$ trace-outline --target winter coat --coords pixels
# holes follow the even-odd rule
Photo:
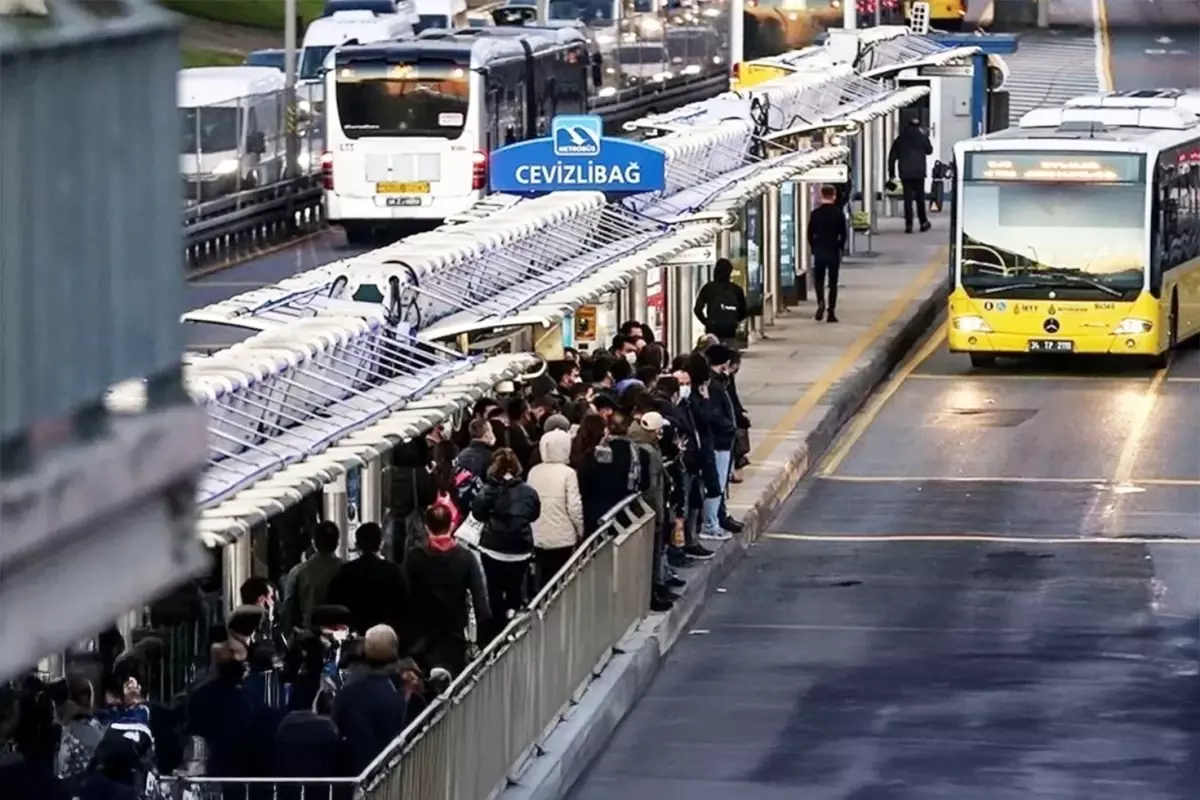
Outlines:
[[[583,509],[578,479],[575,470],[568,465],[572,439],[566,431],[551,431],[543,435],[539,443],[540,463],[531,470],[528,477],[528,485],[536,491],[541,504],[541,514],[532,526],[534,546],[544,549],[574,547],[583,535]]]
[[[541,505],[538,493],[519,478],[510,478],[499,482],[490,481],[472,503],[472,515],[484,525],[479,544],[481,549],[514,556],[533,554],[533,542],[532,523],[540,517]]]
[[[933,153],[933,147],[928,137],[917,125],[909,124],[900,133],[893,142],[888,158],[889,174],[896,176],[903,180],[924,180],[927,174],[927,157]]]
[[[490,618],[486,585],[478,557],[450,537],[428,537],[422,545],[410,550],[404,566],[410,593],[414,645],[427,648],[433,642],[446,638],[463,640],[468,621],[468,601],[474,604],[477,622]]]
[[[407,704],[393,681],[393,669],[389,666],[376,669],[363,668],[355,671],[335,698],[334,722],[345,739],[349,773],[358,776],[403,731],[407,718]]]
[[[325,604],[329,585],[342,565],[342,561],[334,554],[317,553],[296,568],[292,583],[291,590],[285,600],[288,606],[289,618],[296,627],[310,628],[310,620],[313,608]]]
[[[400,640],[402,649],[406,642],[406,623],[408,618],[407,595],[403,572],[400,566],[379,556],[367,554],[343,564],[330,582],[327,593],[327,604],[344,606],[350,613],[352,631],[361,635],[374,625],[385,624],[393,628]]]
[[[597,447],[587,457],[579,474],[586,534],[594,533],[601,526],[603,517],[615,506],[631,494],[646,492],[650,487],[650,475],[651,467],[649,454],[627,437],[613,437]]]

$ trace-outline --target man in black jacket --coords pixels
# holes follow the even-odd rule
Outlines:
[[[836,187],[826,185],[821,188],[821,204],[811,212],[807,227],[807,239],[813,256],[813,285],[817,303],[815,320],[827,319],[831,323],[837,322],[836,309],[841,258],[848,239],[847,222],[843,209],[838,205]],[[826,303],[826,283],[828,279],[828,307]]]
[[[704,520],[701,536],[716,540],[730,539],[730,534],[740,532],[741,525],[729,518],[725,506],[725,496],[732,470],[733,451],[738,433],[738,417],[736,405],[730,391],[729,376],[733,363],[732,350],[722,345],[715,345],[706,350],[705,355],[711,367],[712,377],[709,383],[709,424],[712,431],[715,463],[720,492],[711,505],[709,499],[705,501]]]
[[[925,181],[927,174],[927,157],[933,153],[933,147],[928,137],[921,128],[919,119],[913,115],[892,144],[888,159],[888,173],[894,179],[898,176],[902,185],[906,233],[913,233],[913,207],[915,203],[922,233],[932,228],[927,217],[925,202]]]
[[[694,310],[695,315],[704,326],[707,333],[717,336],[727,346],[734,347],[739,325],[747,318],[748,314],[746,297],[742,287],[732,282],[733,265],[728,259],[720,258],[715,262],[712,280],[703,285],[697,295]]]
[[[376,522],[366,522],[355,530],[355,544],[360,554],[357,558],[342,565],[329,583],[326,597],[329,604],[342,606],[350,611],[350,630],[361,635],[374,626],[387,624],[395,633],[403,650],[408,644],[407,635],[408,601],[405,577],[401,566],[381,556],[382,530]]]

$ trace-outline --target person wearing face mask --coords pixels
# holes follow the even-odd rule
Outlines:
[[[710,401],[706,410],[713,438],[714,460],[719,484],[721,491],[716,498],[706,497],[701,537],[717,540],[729,539],[731,533],[741,532],[741,525],[722,513],[725,505],[724,499],[732,468],[732,453],[737,437],[737,411],[729,390],[729,377],[732,361],[732,350],[722,345],[714,345],[704,353],[712,369],[712,378],[709,384]]]
[[[636,363],[637,353],[636,339],[632,337],[621,334],[617,334],[613,339],[611,350],[612,353],[617,359],[624,360],[632,366]]]
[[[243,687],[246,670],[247,651],[239,642],[232,640],[212,646],[210,678],[192,692],[187,703],[187,735],[193,738],[193,769],[202,769],[205,777],[238,777],[250,774],[253,767],[246,759],[249,732],[254,713],[254,703]]]
[[[682,528],[684,546],[668,549],[668,562],[675,567],[688,566],[690,559],[705,560],[713,557],[713,552],[698,542],[696,524],[699,519],[699,507],[692,502],[693,486],[701,472],[700,449],[695,425],[687,401],[691,391],[690,378],[686,370],[661,377],[657,383],[654,395],[657,411],[670,423],[674,450],[670,455],[668,471],[671,477],[671,494],[668,500],[675,526]]]

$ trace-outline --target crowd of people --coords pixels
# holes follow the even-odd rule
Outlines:
[[[423,443],[423,467],[393,471],[387,519],[357,526],[350,558],[338,526],[325,520],[312,528],[305,557],[275,584],[254,576],[241,585],[241,604],[210,638],[210,663],[178,708],[154,707],[141,694],[162,644],[149,639],[89,677],[77,673],[50,685],[33,682],[0,693],[0,792],[4,797],[157,798],[165,795],[163,776],[270,777],[318,780],[359,775],[506,626],[569,562],[581,543],[604,527],[607,512],[634,494],[655,511],[652,609],[667,611],[685,582],[676,570],[714,553],[709,547],[742,529],[725,508],[727,489],[747,464],[749,420],[735,387],[741,355],[730,343],[708,333],[692,352],[670,356],[644,325],[628,321],[605,349],[587,353],[570,350],[527,384],[501,383],[494,396],[479,400],[458,430],[433,429]],[[249,796],[255,791],[230,784],[216,791],[221,798]]]

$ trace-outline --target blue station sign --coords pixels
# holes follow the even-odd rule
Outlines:
[[[564,191],[592,191],[633,194],[660,191],[665,188],[666,157],[662,150],[647,144],[603,136],[603,119],[590,115],[562,115],[552,120],[550,137],[530,140],[503,147],[491,153],[489,170],[491,191],[513,194],[537,194]]]

